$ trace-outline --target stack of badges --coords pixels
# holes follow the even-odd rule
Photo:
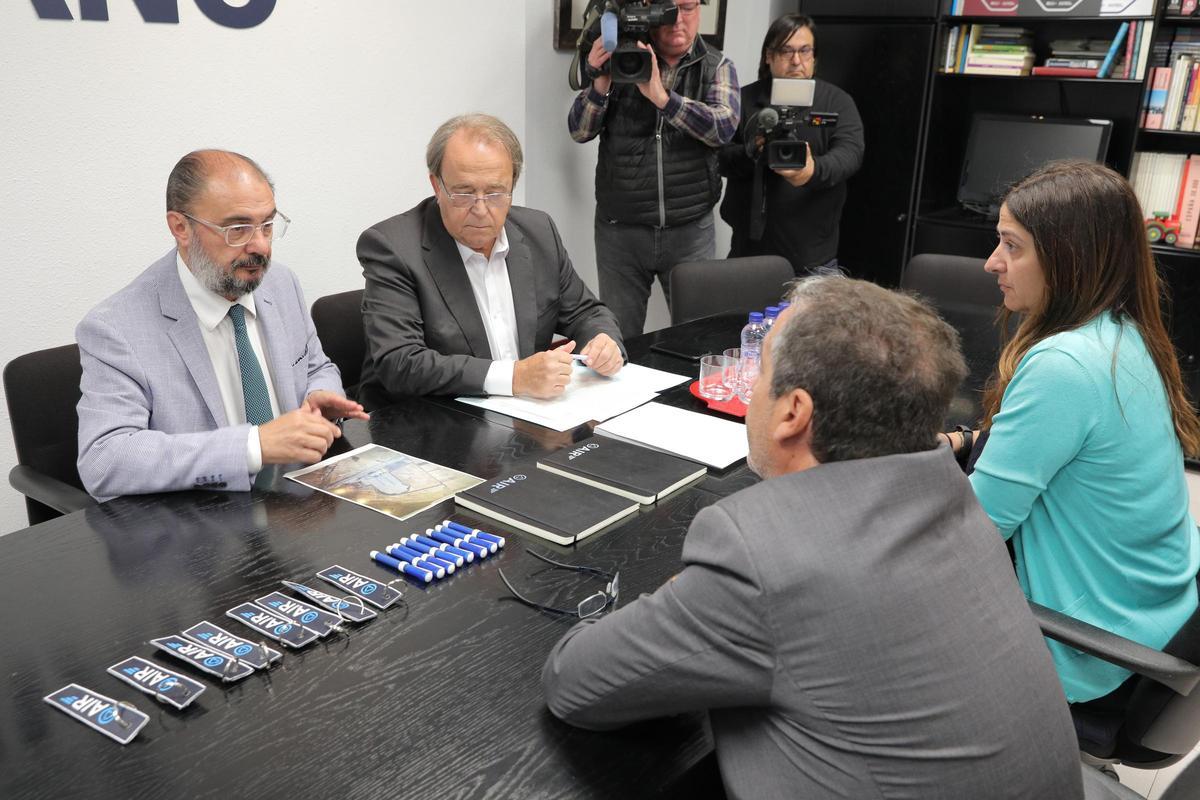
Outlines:
[[[481,560],[490,556],[505,545],[504,538],[445,519],[441,524],[426,530],[424,535],[418,534],[403,538],[385,548],[385,552],[371,551],[370,556],[374,561],[423,583],[442,579],[477,559]]]

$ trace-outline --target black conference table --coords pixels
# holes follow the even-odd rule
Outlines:
[[[5,688],[0,704],[0,798],[121,797],[397,797],[594,798],[647,796],[672,785],[712,748],[701,714],[651,722],[605,734],[572,729],[548,714],[539,689],[544,656],[571,623],[509,600],[496,568],[548,602],[570,603],[595,590],[594,582],[560,570],[548,570],[524,552],[526,544],[569,562],[620,571],[623,601],[653,590],[677,570],[686,527],[698,510],[756,481],[744,463],[706,477],[569,548],[557,546],[444,503],[403,522],[284,480],[280,470],[264,470],[250,493],[194,492],[123,498],[0,537],[0,666]],[[283,664],[225,688],[201,676],[208,688],[187,710],[172,710],[105,673],[109,666],[135,654],[193,675],[145,643],[207,619],[240,635],[249,631],[224,616],[227,609],[296,581],[329,590],[313,573],[334,563],[387,581],[397,576],[370,561],[368,553],[450,516],[508,536],[506,549],[427,587],[404,579],[404,601],[371,621],[298,651],[285,649]],[[519,459],[536,458],[591,435],[590,425],[562,433],[442,398],[411,399],[375,412],[370,422],[349,421],[339,451],[373,442],[488,479]],[[123,747],[47,706],[41,698],[72,681],[148,712],[151,720],[133,742]],[[650,351],[650,345],[669,334],[694,344],[709,338],[715,351],[736,341],[738,320],[718,316],[630,342],[630,358],[649,366],[694,376],[694,362]],[[706,412],[684,384],[663,394],[665,402]]]
[[[701,713],[602,733],[573,729],[550,716],[539,692],[544,656],[571,623],[510,600],[496,568],[548,603],[569,604],[595,590],[594,582],[544,566],[523,552],[528,545],[568,562],[620,571],[623,601],[653,590],[678,570],[686,528],[698,510],[757,481],[743,463],[708,476],[571,547],[561,547],[443,503],[404,522],[286,481],[277,469],[264,470],[250,493],[192,492],[123,498],[0,537],[0,661],[5,689],[0,704],[0,798],[123,797],[248,797],[618,798],[647,796],[672,788],[712,747]],[[428,587],[403,579],[404,600],[372,621],[285,655],[281,665],[226,688],[204,677],[208,690],[180,713],[106,674],[107,667],[135,654],[189,673],[145,643],[207,619],[240,635],[249,632],[224,616],[227,609],[296,581],[329,590],[313,573],[335,563],[386,581],[396,576],[370,561],[368,553],[450,516],[508,537],[507,548]],[[370,422],[349,421],[338,452],[372,442],[485,478],[493,478],[514,462],[555,451],[591,434],[590,424],[563,433],[442,398],[419,398],[375,411]],[[135,705],[151,717],[135,741],[123,747],[46,706],[42,697],[72,682]],[[650,349],[653,345],[717,352],[735,342],[741,320],[723,314],[639,337],[628,344],[630,359],[647,366],[694,376],[696,363]],[[660,401],[710,414],[684,383],[660,395]],[[970,419],[977,394],[964,388],[951,421]]]

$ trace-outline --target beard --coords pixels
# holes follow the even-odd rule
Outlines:
[[[227,269],[218,264],[198,241],[189,254],[191,262],[189,266],[200,283],[211,291],[223,297],[235,299],[255,291],[265,277],[270,265],[270,259],[267,255],[253,254],[244,256],[234,261]],[[248,279],[237,278],[236,271],[238,267],[262,267],[256,277]]]

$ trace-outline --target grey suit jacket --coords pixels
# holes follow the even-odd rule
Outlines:
[[[760,483],[699,512],[684,543],[682,572],[656,591],[598,620],[575,625],[551,652],[542,676],[551,712],[573,724],[600,730],[651,717],[708,708],[723,780],[733,798],[1056,798],[1081,798],[1077,741],[1050,655],[1017,584],[1004,544],[945,447],[935,451],[829,464]]]
[[[213,368],[194,312],[178,276],[174,248],[124,288],[91,310],[75,329],[82,365],[78,467],[84,487],[99,500],[121,495],[198,488],[249,490],[251,481],[246,452],[249,424],[229,425]],[[296,409],[311,390],[322,389],[343,394],[339,372],[323,352],[296,277],[284,266],[274,262],[255,294],[258,323],[281,413]]]
[[[409,211],[385,220],[362,233],[356,248],[365,276],[363,315],[367,348],[360,393],[378,404],[399,396],[433,394],[480,394],[492,358],[484,326],[460,253],[444,226],[434,198],[428,198]],[[513,294],[521,359],[548,348],[556,331],[576,340],[580,348],[602,331],[621,345],[620,329],[612,313],[595,298],[575,272],[551,218],[544,212],[513,206],[504,224],[510,247],[506,260]]]

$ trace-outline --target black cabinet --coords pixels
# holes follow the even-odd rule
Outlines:
[[[848,183],[848,195],[840,227],[838,259],[853,275],[889,286],[897,285],[906,257],[919,172],[916,154],[920,154],[935,38],[937,2],[811,2],[800,2],[800,11],[814,17],[817,24],[819,54],[816,75],[842,88],[852,96],[863,118],[866,146],[862,168]]]

